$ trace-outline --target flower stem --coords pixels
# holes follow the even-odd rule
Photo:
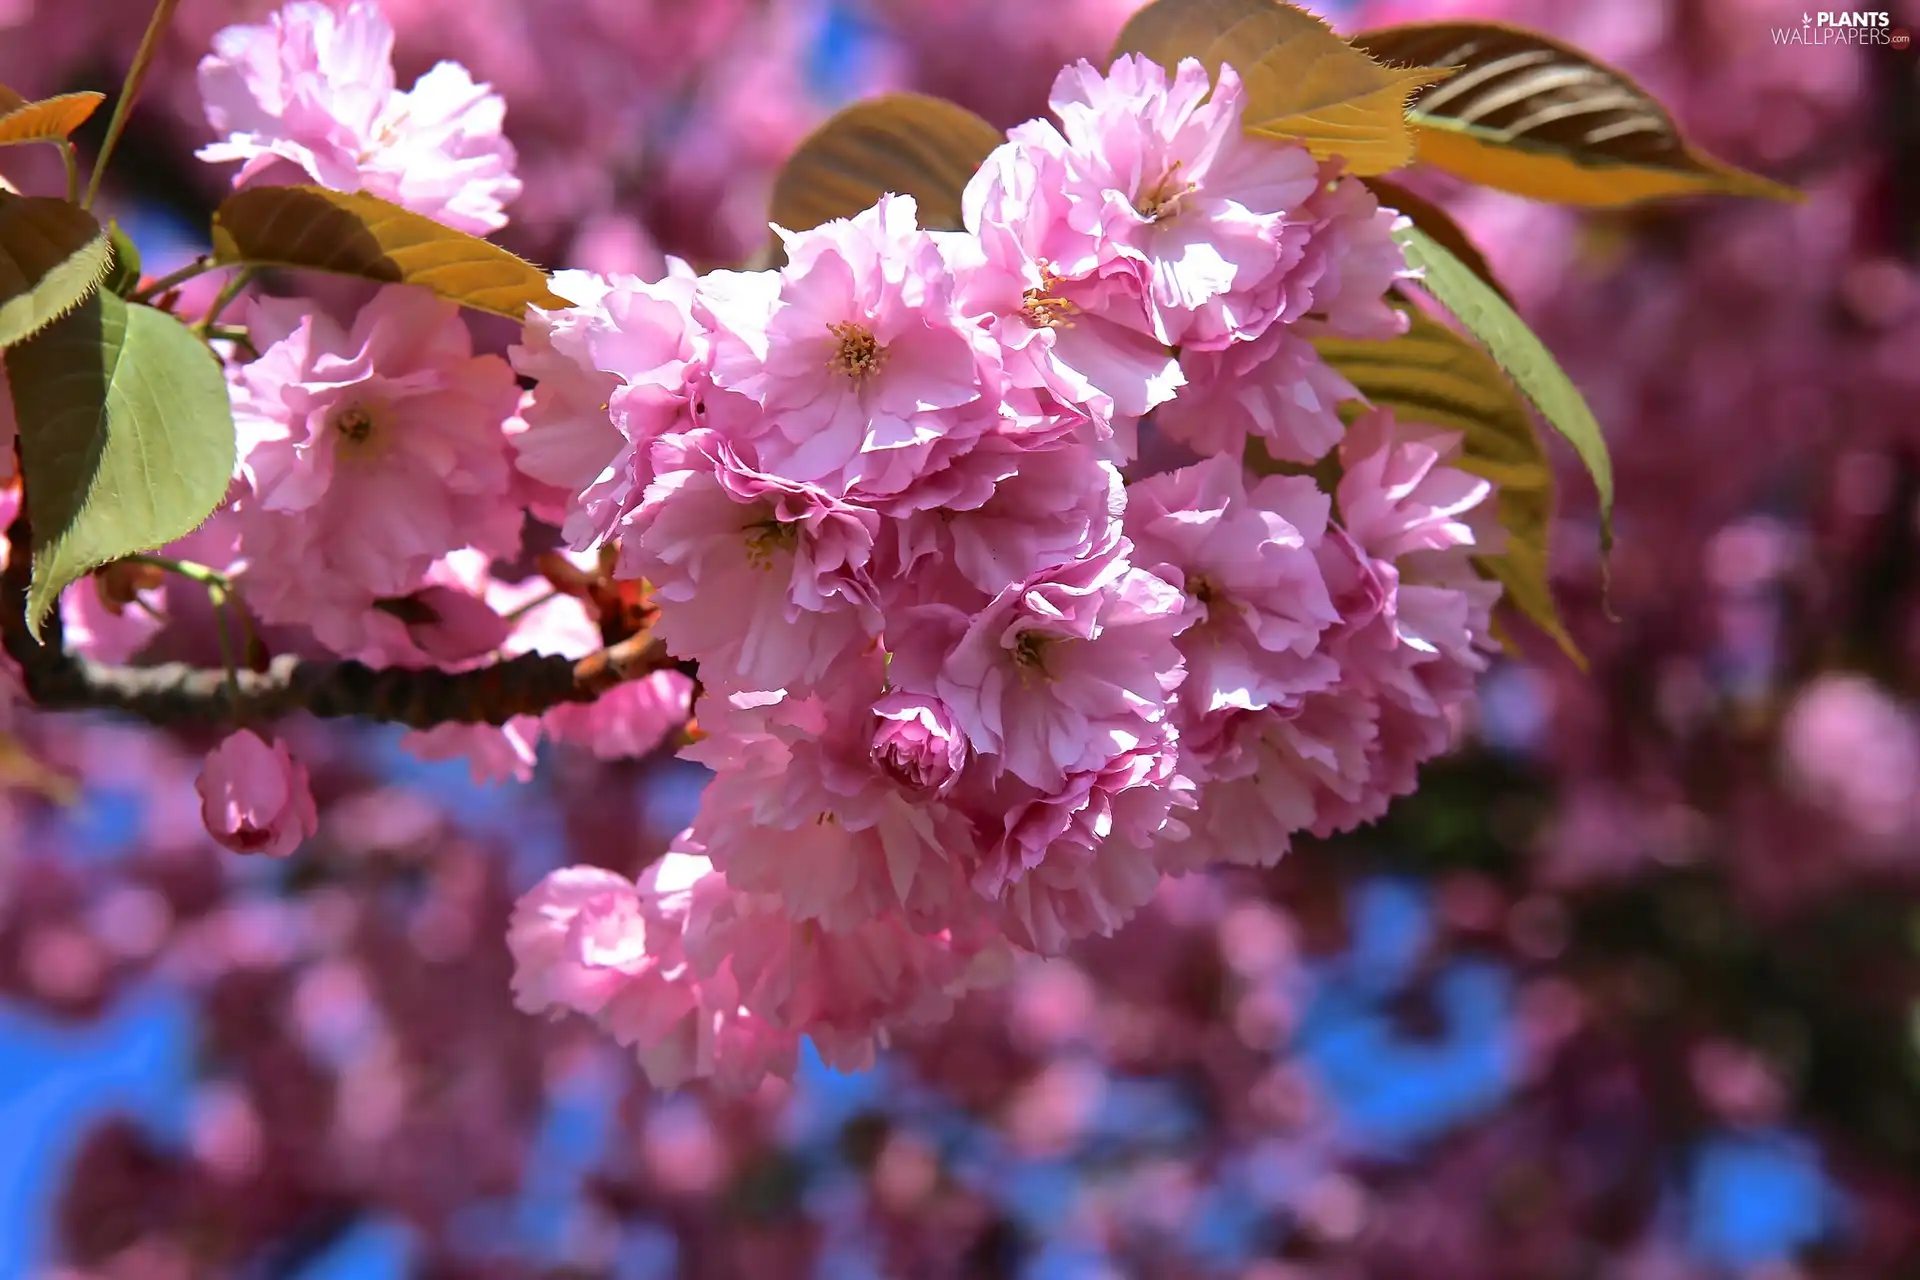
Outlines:
[[[212,589],[230,590],[232,585],[231,579],[228,575],[198,563],[154,555],[141,554],[127,557],[132,562],[149,566],[173,573]]]
[[[533,598],[503,615],[505,621],[516,622],[528,614],[560,597],[564,593],[554,590]]]
[[[202,255],[180,268],[156,280],[135,292],[130,299],[135,302],[146,302],[191,279],[217,268],[210,255]]]
[[[257,273],[254,268],[242,268],[229,278],[205,315],[194,327],[203,337],[211,334],[221,314],[255,278]]]
[[[109,161],[123,131],[128,117],[179,0],[157,0],[154,10],[116,102],[101,149],[94,162],[83,205],[90,209],[96,198]]]

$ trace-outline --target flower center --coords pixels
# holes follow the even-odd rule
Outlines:
[[[847,321],[831,324],[827,327],[839,340],[835,353],[828,363],[829,367],[858,383],[879,372],[885,360],[886,350],[878,344],[871,330],[858,322]]]
[[[774,519],[767,519],[747,527],[746,549],[749,566],[763,571],[772,569],[774,556],[780,551],[791,551],[798,546],[798,529]]]
[[[356,445],[365,444],[374,433],[375,421],[372,412],[362,404],[352,403],[337,411],[331,419],[331,427],[349,443]]]
[[[1031,630],[1022,633],[1015,642],[1012,651],[1013,661],[1021,669],[1023,681],[1030,675],[1037,675],[1042,678],[1046,678],[1045,661],[1046,653],[1053,639],[1038,631]]]
[[[1079,309],[1073,302],[1055,295],[1061,281],[1050,269],[1042,269],[1042,284],[1024,291],[1020,315],[1030,327],[1055,329],[1072,325],[1071,316],[1078,313]]]
[[[1196,184],[1176,181],[1183,162],[1175,161],[1161,179],[1153,186],[1142,193],[1134,202],[1136,210],[1149,222],[1169,220],[1178,214],[1181,200],[1196,189]]]

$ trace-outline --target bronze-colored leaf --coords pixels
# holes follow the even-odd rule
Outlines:
[[[801,231],[860,213],[888,192],[912,197],[917,202],[919,226],[930,229],[959,229],[962,225],[961,196],[985,157],[1005,140],[1002,134],[979,116],[943,99],[917,94],[891,94],[844,108],[804,139],[777,176],[771,199],[770,221],[789,231]]]
[[[30,143],[63,141],[92,115],[105,99],[103,94],[90,91],[65,94],[37,101],[28,101],[6,90],[6,100],[0,100],[0,146]]]
[[[1399,64],[1458,68],[1456,76],[1416,96],[1410,110],[1419,160],[1472,181],[1540,200],[1591,206],[1610,206],[1694,193],[1800,199],[1793,190],[1720,161],[1690,146],[1667,110],[1629,77],[1578,50],[1539,33],[1498,23],[1435,21],[1361,32],[1354,42],[1382,60]]]
[[[551,291],[545,272],[496,245],[365,193],[346,193],[310,186],[248,188],[230,195],[215,214],[212,229],[214,260],[220,264],[314,269],[384,283],[408,283],[428,288],[443,298],[469,308],[523,321],[528,305],[560,310],[573,304]]]

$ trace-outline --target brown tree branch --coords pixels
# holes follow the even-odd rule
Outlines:
[[[300,710],[324,718],[354,717],[423,729],[449,723],[500,725],[517,716],[536,715],[562,704],[590,702],[618,684],[664,669],[685,669],[646,631],[578,660],[543,654],[522,655],[467,672],[451,673],[435,669],[375,668],[356,661],[314,661],[283,654],[263,672],[210,670],[177,663],[140,667],[101,664],[66,651],[59,610],[52,610],[39,643],[28,633],[26,606],[31,564],[31,532],[24,506],[7,531],[10,558],[0,581],[0,641],[21,670],[26,690],[33,703],[47,710],[112,709],[159,725],[259,722]]]

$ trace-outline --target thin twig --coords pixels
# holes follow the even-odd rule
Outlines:
[[[202,254],[188,263],[133,293],[130,300],[136,302],[148,302],[183,283],[218,267],[210,255]]]
[[[256,277],[258,273],[255,268],[247,267],[237,271],[230,277],[214,300],[205,316],[194,326],[203,336],[211,336],[222,313]],[[252,346],[250,338],[247,345]]]
[[[157,0],[156,6],[117,99],[101,149],[94,162],[83,206],[90,209],[96,198],[110,159],[137,98],[149,68],[179,0]]]

